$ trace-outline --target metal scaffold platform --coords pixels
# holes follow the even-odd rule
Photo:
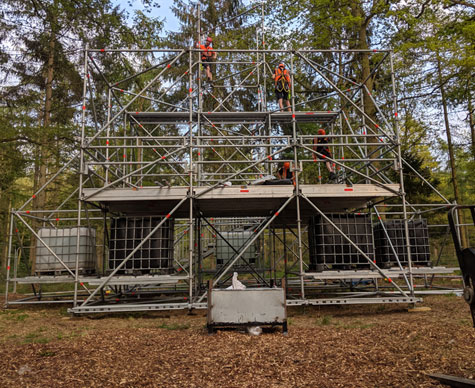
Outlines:
[[[254,124],[277,123],[291,123],[295,121],[299,123],[331,123],[336,121],[340,113],[331,111],[323,112],[314,111],[296,112],[276,112],[272,111],[256,112],[218,112],[213,111],[205,112],[192,112],[191,117],[189,112],[126,112],[130,122],[144,125],[149,124],[157,125],[162,124],[172,124],[189,123],[190,119],[194,122],[198,121],[198,117],[204,122],[211,122],[215,124]]]
[[[419,303],[422,290],[452,292],[459,288],[432,289],[435,275],[453,275],[454,269],[438,265],[439,254],[431,250],[426,213],[449,210],[453,205],[402,158],[392,55],[391,50],[271,50],[258,43],[257,47],[244,50],[226,48],[216,49],[214,88],[204,84],[200,50],[193,47],[174,49],[84,49],[84,94],[81,115],[81,145],[68,161],[33,197],[38,195],[63,174],[76,175],[78,184],[66,199],[49,209],[32,209],[32,198],[11,213],[6,305],[26,303],[71,303],[70,313],[84,313],[207,308],[208,282],[212,288],[227,288],[235,271],[248,288],[284,286],[287,305],[394,303]],[[382,70],[392,85],[379,93],[345,68],[357,56],[372,57],[371,77]],[[281,111],[274,100],[272,70],[283,58],[288,65],[291,81],[289,110]],[[440,198],[437,204],[409,204],[405,191],[403,168],[407,168]],[[115,80],[101,61],[118,64],[125,57],[137,64]],[[22,299],[9,299],[9,293],[17,291],[17,286],[31,285],[34,293]],[[315,88],[300,91],[302,80]],[[257,32],[256,42],[264,42],[262,29]],[[32,266],[26,270],[19,265],[27,260]],[[19,236],[19,228],[29,235],[27,239]],[[243,89],[248,99],[242,100]],[[243,62],[243,55],[252,60]]]
[[[205,217],[232,217],[238,215],[248,217],[266,216],[271,212],[278,208],[282,201],[292,197],[295,189],[292,185],[276,186],[241,185],[218,187],[210,191],[205,187],[195,187],[193,201]],[[103,190],[99,189],[84,189],[84,200],[105,205],[111,212],[126,212],[134,214],[165,214],[179,203],[181,199],[187,196],[189,188],[185,187],[144,187],[138,189],[134,188],[112,189]],[[374,201],[383,197],[394,197],[400,186],[396,184],[376,185],[366,185],[362,184],[349,187],[343,184],[323,184],[321,185],[300,185],[301,193],[322,210],[328,212],[343,212],[348,209],[365,207],[369,201]],[[295,218],[296,204],[294,199],[281,213],[281,217],[290,221]],[[307,217],[314,215],[314,208],[309,204],[301,204],[301,215]],[[185,205],[175,211],[176,217],[184,218],[189,216],[189,208]]]

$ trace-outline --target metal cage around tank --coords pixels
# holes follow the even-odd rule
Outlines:
[[[108,267],[109,271],[116,269],[119,265],[130,253],[135,250],[133,255],[132,259],[127,262],[122,271],[124,273],[131,273],[142,274],[158,272],[162,271],[166,273],[173,270],[174,238],[174,224],[173,219],[169,220],[154,232],[138,250],[135,249],[142,241],[159,223],[165,217],[150,217],[122,217],[112,218],[110,228],[109,251]]]

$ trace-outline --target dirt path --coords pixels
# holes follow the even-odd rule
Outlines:
[[[237,332],[224,331],[212,336],[206,335],[204,311],[190,317],[184,312],[164,312],[151,315],[126,315],[96,319],[70,318],[63,307],[36,307],[0,311],[0,387],[280,387],[442,387],[425,375],[429,373],[442,373],[475,378],[475,330],[471,326],[468,306],[457,296],[428,297],[423,305],[431,307],[431,312],[408,313],[405,306],[356,306],[290,309],[289,336],[285,337],[278,331],[255,337]]]

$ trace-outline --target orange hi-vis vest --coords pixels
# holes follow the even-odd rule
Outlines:
[[[296,185],[295,180],[295,176],[294,172],[292,172],[284,167],[282,167],[282,179],[291,179],[293,183],[294,187]]]
[[[207,46],[200,44],[200,48],[202,51],[201,57],[202,61],[206,61],[213,56],[214,52],[211,46]]]
[[[289,73],[286,68],[282,71],[279,67],[275,69],[275,76],[274,78],[275,84],[276,87],[278,83],[282,78],[284,78],[290,88],[290,86],[291,80],[289,74]]]

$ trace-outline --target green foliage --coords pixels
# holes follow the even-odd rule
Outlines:
[[[82,49],[87,46],[100,48],[126,47],[130,48],[137,47],[145,48],[156,47],[160,44],[159,34],[163,25],[160,20],[146,16],[152,7],[158,7],[155,1],[143,0],[145,12],[136,12],[132,18],[133,25],[128,24],[128,15],[110,0],[83,0],[75,1],[57,0],[33,1],[5,0],[1,5],[2,17],[0,21],[0,74],[6,86],[0,93],[0,166],[2,173],[0,180],[0,257],[1,271],[4,271],[4,242],[6,238],[8,223],[8,208],[19,206],[37,190],[79,150],[80,125],[84,78],[83,69],[84,56]],[[77,165],[72,164],[70,169],[34,199],[32,204],[34,208],[54,208],[68,196],[77,184]],[[123,78],[124,67],[129,70],[134,68],[132,56],[109,62],[110,56],[94,57],[95,65],[103,69],[105,76],[115,75],[117,79]],[[95,112],[99,122],[103,122],[107,112],[105,108]],[[100,90],[96,91],[98,107],[103,97]],[[97,79],[101,76],[92,70],[90,76]],[[72,197],[71,202],[78,200]]]

